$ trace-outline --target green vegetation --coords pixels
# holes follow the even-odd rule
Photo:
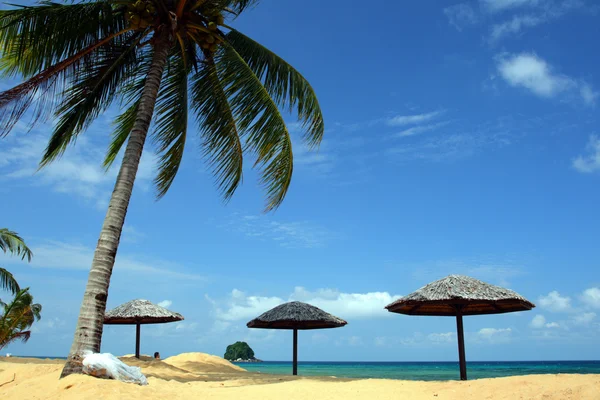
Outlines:
[[[52,117],[56,122],[41,162],[42,167],[59,158],[110,105],[119,104],[123,112],[117,118],[104,164],[108,169],[121,153],[122,160],[92,263],[71,350],[61,377],[82,371],[81,359],[86,351],[99,352],[110,280],[143,148],[150,133],[158,155],[156,186],[159,199],[171,187],[181,163],[187,138],[189,117],[193,120],[201,137],[204,154],[225,200],[229,200],[242,181],[243,156],[250,153],[259,171],[260,183],[266,193],[266,211],[280,207],[290,186],[293,168],[292,141],[280,108],[297,116],[303,128],[305,142],[314,148],[320,144],[324,131],[323,117],[314,91],[302,75],[277,55],[227,24],[258,1],[253,0],[90,0],[59,2],[44,1],[28,6],[15,5],[0,11],[0,71],[5,78],[25,79],[23,83],[0,93],[0,137],[6,136],[23,116],[30,113],[32,124]]]
[[[40,319],[40,315],[42,307],[40,304],[34,304],[33,299],[28,288],[24,289],[20,289],[19,285],[12,274],[5,269],[0,267],[0,289],[9,291],[15,296],[13,300],[7,303],[0,299],[0,306],[2,313],[0,316],[0,350],[12,342],[19,340],[25,342],[30,338],[31,332],[28,330],[35,321]],[[5,253],[12,255],[20,256],[22,260],[31,260],[33,253],[27,246],[21,237],[17,233],[5,228],[0,228],[0,250]]]
[[[17,233],[5,228],[0,228],[0,250],[11,255],[20,256],[23,261],[26,257],[29,262],[34,254],[31,251],[27,246],[23,240]],[[0,266],[0,290],[9,290],[12,294],[16,294],[21,290],[17,282],[11,273]]]
[[[255,360],[254,352],[246,342],[241,342],[239,341],[231,345],[227,346],[226,351],[224,357],[226,360],[233,361],[240,359],[245,361],[250,360]]]
[[[13,300],[9,303],[5,303],[0,299],[0,306],[3,312],[0,318],[0,350],[12,342],[19,340],[26,343],[30,337],[31,333],[29,329],[35,321],[41,318],[40,314],[42,309],[42,305],[33,303],[33,297],[29,292],[29,287],[18,291]]]

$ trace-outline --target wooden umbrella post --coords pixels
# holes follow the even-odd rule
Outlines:
[[[293,329],[293,375],[297,375],[297,364],[298,360],[297,353],[297,347],[298,331],[297,329]]]
[[[456,316],[457,324],[458,348],[459,354],[460,376],[460,380],[467,380],[466,358],[465,355],[464,334],[463,321],[462,310],[462,306],[457,306],[456,308],[457,312]]]
[[[135,357],[139,359],[140,357],[140,323],[137,323],[136,326],[136,348]]]

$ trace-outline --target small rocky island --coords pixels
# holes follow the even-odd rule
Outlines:
[[[235,343],[227,346],[224,358],[229,361],[236,362],[260,362],[262,361],[254,357],[254,352],[246,342],[241,342],[239,341]]]

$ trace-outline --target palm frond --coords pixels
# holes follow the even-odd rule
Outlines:
[[[111,142],[103,163],[104,168],[108,170],[114,162],[122,147],[126,142],[134,125],[140,100],[138,99],[132,104],[120,115],[116,119],[114,123],[115,129],[113,132]]]
[[[223,8],[230,10],[236,15],[238,15],[247,9],[254,5],[258,4],[259,0],[217,0],[223,2]]]
[[[29,262],[34,254],[28,247],[23,240],[16,232],[11,231],[6,228],[0,228],[0,248],[4,253],[8,253],[12,255],[20,256],[23,261],[26,257]]]
[[[115,6],[112,1],[99,0],[76,3],[60,3],[43,1],[33,6],[24,6],[14,5],[15,9],[0,10],[0,47],[3,59],[2,70],[10,76],[19,75],[29,77],[42,71],[65,59],[73,56],[97,42],[126,28],[126,22],[123,12],[125,7]]]
[[[18,283],[14,277],[10,272],[5,269],[0,267],[0,289],[9,291],[13,294],[17,293],[20,289]]]
[[[192,105],[199,127],[202,138],[202,146],[215,176],[218,189],[222,192],[225,200],[229,200],[241,182],[243,169],[243,150],[234,115],[219,77],[214,60],[209,58],[205,60],[204,65],[193,78],[192,89]]]
[[[295,69],[279,56],[260,44],[236,30],[231,30],[226,36],[226,40],[231,44],[257,76],[263,81],[264,85],[271,96],[277,103],[291,110],[294,106],[305,131],[305,141],[312,146],[317,146],[321,142],[324,132],[324,123],[317,97],[308,81]]]
[[[284,199],[290,184],[293,170],[293,157],[290,137],[283,118],[276,105],[263,84],[248,65],[232,46],[224,41],[219,57],[215,60],[225,92],[229,100],[240,131],[244,133],[247,147],[258,155],[256,164],[261,170],[261,182],[266,191],[267,197],[266,212],[278,207]]]
[[[75,73],[73,85],[65,91],[65,100],[56,113],[59,118],[40,165],[45,166],[63,154],[69,144],[96,119],[98,115],[109,107],[119,91],[119,89],[130,81],[137,66],[136,47],[144,35],[140,33],[131,34],[128,41],[120,46],[115,45],[98,48],[97,52],[102,56],[95,63],[79,70]]]
[[[182,160],[186,140],[188,116],[188,77],[189,67],[185,61],[185,47],[176,46],[174,51],[170,58],[170,68],[165,72],[157,100],[156,113],[156,122],[152,135],[159,154],[158,172],[154,181],[157,189],[158,198],[164,196],[174,180]]]
[[[26,331],[33,323],[41,318],[42,305],[33,303],[33,297],[29,292],[29,288],[25,288],[17,292],[14,299],[8,303],[2,303],[3,307],[3,313],[0,317],[0,350],[14,340],[20,340],[27,341],[30,336],[30,332]]]
[[[103,54],[97,50],[112,40],[117,38],[129,30],[126,29],[109,36],[89,46],[80,52],[53,65],[13,88],[0,93],[0,121],[2,125],[0,129],[0,137],[5,136],[22,116],[36,99],[38,103],[32,124],[47,113],[51,108],[52,102],[57,100],[54,92],[57,81],[64,84],[72,75],[80,70],[77,66],[91,54],[96,55]],[[96,63],[103,61],[95,59]]]
[[[137,110],[145,83],[145,79],[150,67],[153,54],[152,49],[140,55],[141,60],[133,74],[134,79],[122,87],[123,104],[127,105],[127,109],[114,120],[115,129],[112,134],[112,139],[103,163],[105,169],[109,169],[118,155],[122,147],[126,142],[133,127],[137,114]]]

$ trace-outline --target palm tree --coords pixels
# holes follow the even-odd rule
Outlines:
[[[99,352],[110,278],[136,174],[150,124],[154,120],[152,136],[160,155],[155,182],[159,198],[165,194],[174,180],[182,158],[187,135],[188,113],[193,115],[202,139],[203,149],[224,199],[228,200],[241,182],[243,155],[248,152],[256,157],[255,167],[259,168],[260,182],[266,193],[266,211],[277,208],[284,199],[291,181],[293,166],[292,142],[279,107],[296,114],[302,124],[306,143],[315,147],[320,143],[324,130],[322,114],[313,89],[301,74],[274,53],[225,23],[253,5],[256,0],[92,0],[79,3],[62,4],[43,2],[36,6],[0,11],[0,67],[8,76],[25,76],[25,82],[0,94],[0,135],[6,135],[33,104],[32,123],[44,118],[55,109],[56,124],[41,162],[42,167],[58,158],[95,119],[115,101],[120,101],[124,111],[116,120],[116,127],[105,161],[108,168],[127,141],[120,169],[99,238],[81,307],[72,347],[62,377],[81,370],[82,353],[86,351]]]
[[[32,251],[27,246],[21,237],[17,233],[4,228],[0,228],[0,250],[11,255],[21,256],[22,261],[26,258],[30,262],[33,255]],[[20,291],[20,288],[17,282],[11,273],[0,266],[0,289],[10,291],[13,295]]]
[[[42,305],[33,303],[33,297],[29,292],[29,287],[18,291],[12,301],[7,304],[0,300],[0,306],[3,310],[3,314],[0,317],[0,350],[12,342],[19,340],[23,342],[28,342],[32,331],[26,330],[37,320],[41,318]]]

